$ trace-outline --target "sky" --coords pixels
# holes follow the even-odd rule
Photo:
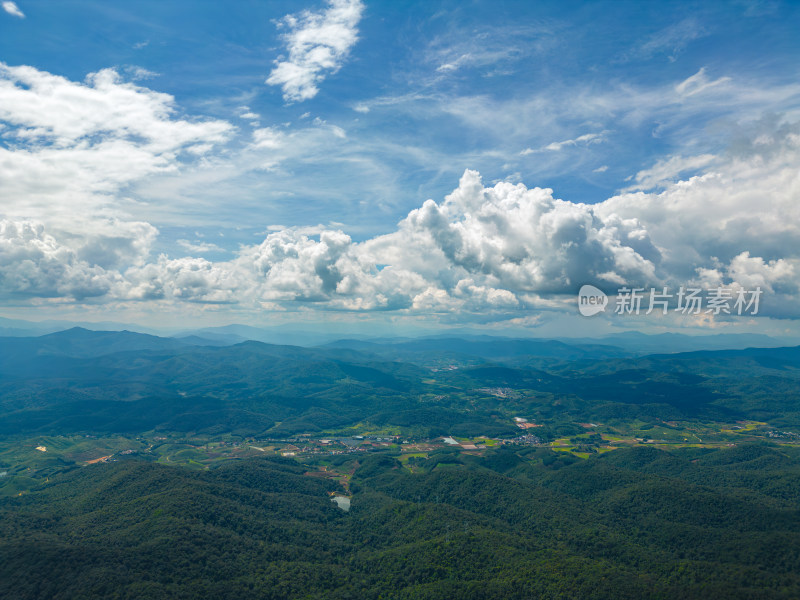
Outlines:
[[[0,316],[27,319],[115,320],[163,327],[226,324],[332,326],[379,333],[464,328],[518,335],[586,335],[628,330],[698,333],[759,331],[779,335],[799,335],[800,307],[800,3],[762,0],[719,2],[508,2],[331,0],[318,2],[208,1],[0,1]],[[738,294],[761,290],[757,312],[681,311],[676,296],[681,287]],[[621,288],[657,290],[672,297],[666,314],[617,313]],[[578,313],[578,290],[587,283],[610,295],[608,309],[588,318]]]

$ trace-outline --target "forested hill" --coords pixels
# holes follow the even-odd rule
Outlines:
[[[703,419],[733,421],[750,419],[783,428],[800,426],[800,355],[797,348],[768,348],[635,356],[610,346],[519,340],[477,341],[446,339],[405,342],[340,343],[314,349],[249,341],[229,346],[207,345],[198,337],[179,340],[126,332],[96,332],[76,329],[34,338],[0,338],[0,434],[134,433],[153,430],[228,433],[272,437],[321,432],[344,432],[361,422],[398,428],[406,435],[512,435],[512,413],[528,414],[547,424],[625,419],[658,420]]]
[[[263,599],[384,599],[413,600],[566,598],[573,599],[792,599],[800,597],[800,473],[797,450],[757,445],[718,450],[688,449],[668,453],[651,448],[633,448],[566,464],[546,448],[497,449],[480,458],[444,452],[430,456],[413,475],[391,455],[371,455],[353,463],[351,511],[340,511],[328,498],[338,483],[302,474],[309,468],[289,459],[263,458],[231,463],[202,472],[133,461],[96,465],[62,474],[31,494],[0,500],[0,597],[19,599],[113,598],[142,600],[168,598]]]

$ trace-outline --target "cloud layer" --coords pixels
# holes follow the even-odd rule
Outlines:
[[[572,310],[576,290],[586,282],[612,290],[622,286],[703,286],[762,287],[765,293],[762,315],[800,317],[797,301],[800,259],[800,124],[775,118],[754,122],[725,154],[671,155],[635,175],[635,186],[595,205],[559,199],[552,190],[505,182],[486,185],[477,171],[465,170],[454,190],[443,199],[423,201],[388,232],[356,242],[343,227],[274,228],[258,243],[247,242],[221,260],[154,252],[160,233],[154,225],[125,211],[129,186],[158,173],[173,172],[208,160],[223,165],[234,127],[225,121],[181,116],[172,97],[123,80],[115,70],[103,70],[78,83],[28,67],[0,66],[0,202],[0,300],[10,304],[67,303],[136,304],[178,310],[188,305],[232,305],[243,311],[316,309],[334,311],[393,311],[405,314],[449,314],[524,318],[539,310]],[[300,146],[297,135],[274,126],[254,129],[241,153],[268,170]],[[355,27],[362,7],[338,2],[322,13],[300,17],[292,35],[308,25],[338,31],[347,14]],[[552,144],[551,151],[602,140],[605,130]],[[180,239],[176,244],[191,254],[222,250],[211,243]],[[345,131],[319,120],[308,133],[346,140]],[[680,180],[687,170],[700,174]],[[308,39],[328,39],[321,33]]]
[[[503,182],[487,188],[476,171],[465,171],[456,189],[441,202],[429,200],[402,220],[394,232],[356,243],[343,231],[324,229],[317,235],[290,228],[270,233],[260,244],[242,247],[232,261],[212,262],[202,258],[148,258],[148,248],[155,231],[142,223],[109,223],[104,236],[98,234],[92,244],[74,247],[74,240],[54,238],[41,223],[4,221],[0,227],[0,279],[6,297],[61,297],[77,301],[101,297],[106,301],[167,300],[177,302],[237,304],[245,308],[295,309],[302,306],[331,310],[388,310],[431,313],[513,313],[522,310],[565,307],[580,285],[589,281],[605,287],[679,285],[760,287],[773,296],[772,316],[800,316],[789,300],[796,298],[800,247],[800,216],[795,199],[800,186],[797,168],[798,139],[782,139],[782,149],[769,161],[733,161],[720,170],[677,183],[660,192],[623,194],[593,206],[556,199],[550,190]],[[753,211],[767,202],[772,210]]]

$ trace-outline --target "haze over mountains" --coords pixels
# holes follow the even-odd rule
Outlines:
[[[437,341],[444,338],[467,339],[474,343],[517,340],[521,344],[520,351],[548,341],[558,341],[574,347],[592,345],[614,346],[628,352],[638,353],[679,352],[699,350],[789,346],[800,343],[800,339],[789,337],[779,337],[750,333],[718,333],[706,335],[687,335],[678,333],[646,334],[635,331],[629,331],[597,337],[535,337],[527,335],[519,338],[505,334],[489,335],[479,330],[463,328],[454,328],[441,331],[421,329],[401,336],[369,335],[348,333],[346,327],[335,327],[331,330],[315,331],[292,325],[261,327],[238,324],[211,327],[166,329],[148,327],[130,323],[46,320],[37,322],[0,317],[0,337],[36,337],[78,327],[94,331],[129,331],[163,337],[184,338],[201,338],[193,340],[200,345],[230,345],[249,340],[275,344],[309,346],[336,343],[341,346],[364,343],[415,344],[428,344],[431,349],[438,344],[441,349],[447,349],[447,342]]]
[[[499,405],[527,414],[558,415],[558,421],[601,419],[628,412],[628,416],[669,419],[695,417],[794,421],[800,413],[798,389],[800,354],[797,347],[730,349],[663,354],[670,343],[679,348],[688,341],[672,335],[659,344],[663,353],[643,355],[646,339],[632,335],[633,349],[582,340],[579,344],[553,340],[446,337],[374,341],[342,340],[314,347],[282,346],[249,340],[228,345],[196,335],[173,338],[124,331],[112,332],[74,328],[40,337],[0,337],[0,407],[4,414],[0,433],[164,430],[234,432],[244,435],[281,436],[349,427],[363,421],[422,429],[428,435],[513,433],[513,426],[496,412]],[[515,398],[500,399],[485,391],[488,387],[517,389]],[[735,336],[729,340],[733,347],[764,338]],[[780,403],[770,397],[780,393]]]

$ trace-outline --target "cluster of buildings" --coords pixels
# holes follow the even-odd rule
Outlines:
[[[504,445],[539,445],[543,443],[543,442],[539,437],[532,434],[523,434],[523,435],[510,439],[502,440],[500,443]]]

